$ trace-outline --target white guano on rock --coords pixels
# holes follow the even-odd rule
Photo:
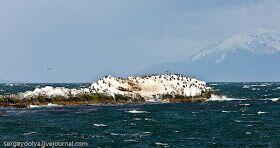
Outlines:
[[[202,93],[208,91],[210,88],[205,85],[207,84],[203,81],[200,81],[194,78],[187,77],[182,75],[168,74],[162,74],[164,75],[159,75],[141,76],[143,77],[137,76],[133,76],[126,78],[118,78],[110,76],[107,76],[99,80],[91,85],[92,90],[98,93],[105,94],[113,96],[117,94],[131,97],[140,96],[146,100],[153,98],[154,99],[159,99],[165,95],[169,95],[176,96],[176,95],[188,97],[193,97],[202,95]]]

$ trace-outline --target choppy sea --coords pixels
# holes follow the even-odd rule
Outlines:
[[[44,141],[64,141],[87,142],[89,147],[248,147],[280,147],[280,83],[266,82],[261,82],[257,83],[209,83],[219,94],[224,95],[223,97],[213,97],[211,101],[200,103],[178,103],[156,104],[100,105],[68,106],[59,107],[55,106],[21,109],[13,108],[0,108],[0,148],[5,142]],[[90,84],[0,84],[0,94],[5,95],[12,93],[16,93],[48,85],[70,87],[88,87]]]

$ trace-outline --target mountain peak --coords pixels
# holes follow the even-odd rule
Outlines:
[[[215,61],[215,62],[219,62],[225,59],[226,56],[232,52],[238,51],[239,50],[244,51],[248,51],[252,53],[263,54],[272,54],[278,52],[280,52],[280,33],[260,28],[256,28],[249,31],[236,34],[225,39],[218,43],[214,45],[212,45],[206,48],[194,55],[191,59],[191,61],[195,61],[203,59],[207,57],[214,57],[212,56],[218,57]]]

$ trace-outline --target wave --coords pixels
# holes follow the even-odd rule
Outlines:
[[[27,132],[29,133],[24,133],[24,135],[29,135],[37,133],[35,132]]]
[[[164,146],[168,146],[168,144],[166,143],[156,142],[155,145]]]
[[[146,111],[145,111],[131,110],[126,112],[134,114],[146,113],[150,113]]]
[[[228,113],[235,112],[237,111],[229,111],[223,110],[220,112],[224,113]]]
[[[238,120],[233,120],[234,122],[239,123],[257,123],[261,121],[255,121],[249,120],[251,121]]]
[[[270,99],[271,101],[275,102],[279,100],[280,98],[274,98]]]
[[[131,139],[127,139],[129,140],[123,140],[126,142],[139,142],[139,141]]]
[[[234,101],[247,100],[245,99],[231,98],[226,97],[228,96],[220,95],[216,95],[212,94],[208,101]]]
[[[208,101],[239,101],[252,100],[265,101],[269,100],[275,102],[279,101],[280,99],[280,98],[274,98],[258,99],[251,99],[247,98],[243,99],[239,98],[230,98],[224,95],[218,95],[212,94],[210,98],[209,97]],[[248,106],[251,104],[238,104],[241,106]]]
[[[243,88],[247,88],[246,89],[251,87],[247,85],[243,85]]]
[[[259,84],[247,85],[243,85],[243,88],[252,88],[254,90],[259,90],[259,89],[253,87],[267,87],[273,85],[270,83],[262,83],[264,84]]]
[[[62,107],[62,105],[55,104],[51,103],[46,104],[48,105],[29,105],[28,109],[29,108],[36,108],[49,107]]]
[[[258,91],[262,89],[258,88],[253,88],[250,90],[256,91],[254,90],[258,90]]]
[[[211,86],[218,86],[218,84],[214,84],[216,83],[212,84],[208,84]]]
[[[48,103],[47,107],[62,107],[62,105],[55,104],[51,103]]]
[[[106,127],[108,125],[102,124],[94,124],[94,126],[101,127]]]
[[[261,114],[266,114],[270,112],[259,111],[256,113],[260,115]]]
[[[39,108],[44,106],[36,105],[29,105],[28,109],[29,108]]]
[[[268,98],[264,99],[259,99],[265,101],[269,100],[273,102],[277,102],[280,98]]]
[[[241,106],[250,106],[250,104],[238,104]]]

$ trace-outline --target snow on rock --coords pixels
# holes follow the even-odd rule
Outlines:
[[[170,95],[174,96],[178,95],[188,97],[193,97],[202,95],[202,93],[210,89],[204,81],[200,81],[194,78],[187,77],[182,75],[168,74],[162,75],[155,75],[139,77],[140,76],[133,76],[126,78],[118,78],[110,76],[107,76],[99,80],[91,85],[91,90],[98,93],[110,95],[114,97],[116,95],[122,95],[131,97],[135,97],[139,96],[147,100],[152,99],[150,98],[156,99],[160,99],[164,95]]]

